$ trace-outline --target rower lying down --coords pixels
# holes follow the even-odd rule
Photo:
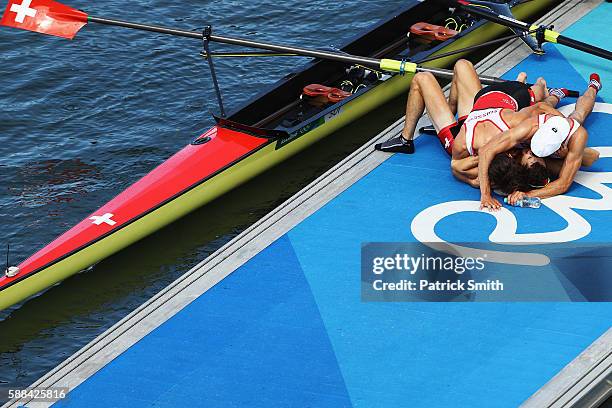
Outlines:
[[[521,73],[516,80],[483,88],[472,64],[464,59],[456,63],[448,101],[434,76],[424,73],[416,74],[408,98],[405,125],[401,135],[375,146],[377,150],[391,152],[414,153],[413,138],[417,122],[426,108],[435,128],[440,142],[445,150],[451,157],[451,170],[456,178],[482,191],[482,207],[497,209],[502,205],[490,195],[491,185],[509,195],[508,202],[512,205],[525,196],[544,198],[563,193],[569,188],[579,167],[592,165],[599,157],[598,151],[586,147],[588,134],[582,125],[592,110],[601,82],[597,74],[593,74],[588,88],[577,102],[575,111],[567,118],[554,108],[569,93],[565,88],[547,89],[545,80],[540,77],[532,87],[525,84],[526,74]]]
[[[526,197],[548,198],[565,193],[570,187],[580,166],[591,166],[600,156],[596,150],[587,148],[588,132],[582,125],[593,110],[597,93],[601,88],[601,81],[598,74],[593,73],[590,78],[590,83],[585,92],[578,100],[574,111],[566,118],[557,110],[532,116],[515,130],[511,129],[490,141],[480,150],[479,172],[481,195],[481,206],[485,208],[497,209],[501,208],[501,203],[491,196],[489,178],[491,174],[491,182],[509,194],[508,201],[511,205]],[[520,163],[525,171],[520,174],[524,188],[519,188],[513,185],[504,185],[506,178],[501,171],[490,171],[492,162],[501,155],[517,146],[522,147],[522,155]],[[535,174],[540,174],[541,184],[530,182]],[[550,181],[551,176],[554,180]]]
[[[401,135],[384,143],[374,146],[378,150],[389,152],[414,153],[413,140],[417,123],[427,107],[428,114],[432,120],[440,142],[449,155],[451,155],[455,137],[458,135],[466,118],[473,110],[482,109],[486,106],[491,106],[516,110],[530,106],[535,102],[540,101],[546,96],[546,83],[542,80],[531,87],[524,84],[526,76],[522,73],[517,80],[488,86],[484,88],[471,62],[464,60],[460,60],[454,65],[453,76],[448,101],[434,76],[427,73],[417,73],[412,81],[406,108],[406,118],[404,128]]]

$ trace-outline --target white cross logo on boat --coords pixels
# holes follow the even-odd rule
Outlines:
[[[10,10],[11,12],[15,12],[16,14],[15,22],[19,23],[23,23],[26,17],[35,17],[37,13],[36,9],[30,7],[32,0],[23,0],[21,5],[16,4],[12,4]]]
[[[101,216],[93,216],[88,219],[93,220],[93,224],[98,225],[98,226],[104,223],[108,225],[113,226],[116,224],[116,221],[112,220],[113,215],[115,214],[107,213]]]

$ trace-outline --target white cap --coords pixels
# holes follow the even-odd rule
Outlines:
[[[531,150],[533,154],[539,157],[548,157],[558,150],[562,145],[579,127],[579,123],[572,119],[569,120],[561,116],[554,116],[548,117],[544,115],[540,115],[540,125],[538,129],[531,140]]]

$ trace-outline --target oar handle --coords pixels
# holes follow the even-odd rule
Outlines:
[[[454,74],[452,70],[445,69],[439,68],[432,68],[417,66],[416,69],[417,72],[427,72],[431,73],[435,76],[441,78],[452,79]],[[487,85],[492,85],[507,82],[506,80],[500,78],[489,76],[479,75],[480,83]],[[567,96],[573,98],[578,98],[581,94],[577,91],[573,90],[567,90]],[[535,84],[527,84],[529,87]]]
[[[612,60],[612,52],[602,48],[598,47],[576,40],[566,37],[562,35],[558,35],[556,42],[559,44],[563,45],[585,52],[610,60]]]
[[[567,95],[568,97],[573,98],[578,98],[580,97],[580,93],[578,91],[572,90],[568,90]]]
[[[428,72],[439,78],[452,79],[454,75],[454,71],[452,70],[440,68],[426,67],[420,66],[415,63],[404,61],[386,59],[380,61],[380,68],[386,71],[404,73],[409,73]],[[479,76],[481,82],[488,85],[506,82],[503,79],[490,76]]]
[[[567,90],[567,96],[571,98],[577,98],[581,95],[580,94],[578,91],[572,90]],[[532,86],[535,84],[529,83],[527,83],[528,86]]]

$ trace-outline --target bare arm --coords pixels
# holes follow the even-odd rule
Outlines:
[[[564,116],[549,103],[548,98],[544,101],[538,102],[531,106],[523,108],[519,112],[528,116],[534,113],[537,114],[548,114]],[[555,99],[556,101],[556,97],[549,97]]]
[[[585,129],[581,128],[578,133],[573,136],[569,146],[569,151],[563,162],[558,179],[552,182],[540,189],[529,191],[526,195],[533,197],[546,198],[551,197],[565,193],[570,187],[573,182],[574,178],[582,163],[588,135]]]
[[[478,156],[470,156],[463,159],[453,160],[451,162],[451,168],[453,176],[462,182],[466,183],[475,188],[479,188],[478,171],[478,164],[479,160]]]
[[[491,197],[491,188],[488,173],[490,165],[494,157],[498,154],[509,150],[521,142],[528,140],[535,132],[538,126],[532,121],[523,121],[519,126],[504,132],[493,138],[485,145],[480,148],[478,152],[479,156],[478,177],[480,181],[481,199],[481,203],[482,207],[487,207],[496,209],[501,208],[501,204]]]

